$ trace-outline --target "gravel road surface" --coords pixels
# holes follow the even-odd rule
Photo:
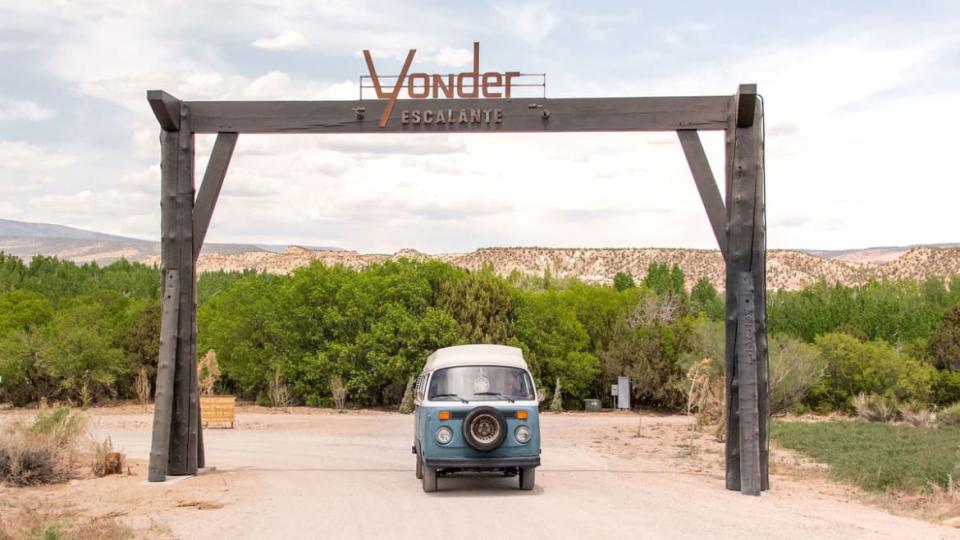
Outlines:
[[[165,485],[145,485],[139,480],[117,488],[131,509],[124,519],[135,524],[138,519],[162,520],[176,537],[189,538],[799,538],[929,538],[960,537],[953,529],[891,514],[858,501],[848,490],[820,479],[772,478],[773,489],[756,499],[723,490],[721,460],[715,449],[693,451],[678,443],[675,435],[686,433],[687,418],[609,414],[544,415],[542,422],[544,449],[534,492],[518,491],[516,478],[440,478],[438,493],[424,494],[414,472],[411,416],[383,413],[319,414],[277,414],[241,413],[238,429],[206,429],[207,463],[216,470]],[[150,415],[111,415],[96,416],[93,426],[95,436],[108,436],[133,459],[148,457]]]

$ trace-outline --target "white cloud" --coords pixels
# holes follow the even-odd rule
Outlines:
[[[33,220],[54,223],[60,223],[107,233],[125,235],[142,238],[155,238],[159,229],[159,212],[156,211],[159,196],[148,192],[114,189],[85,190],[69,193],[46,194],[30,198],[27,205]]]
[[[699,37],[701,35],[712,31],[715,27],[714,23],[689,21],[663,30],[659,33],[664,42],[673,47],[683,47],[687,45],[691,38]]]
[[[48,171],[65,167],[76,161],[73,156],[61,154],[21,141],[14,141],[0,140],[0,169],[19,170]]]
[[[155,164],[141,170],[122,175],[120,179],[119,186],[129,188],[129,190],[147,194],[159,197],[160,191],[161,173],[159,164]],[[202,168],[197,176],[202,179]],[[198,160],[198,164],[203,163],[203,160]]]
[[[771,246],[849,247],[871,243],[916,242],[956,233],[954,201],[960,199],[950,160],[960,97],[950,69],[958,34],[909,22],[886,28],[875,21],[805,33],[774,32],[747,38],[734,36],[699,55],[705,34],[725,26],[718,21],[668,24],[637,38],[639,51],[622,49],[623,30],[645,22],[628,7],[613,14],[547,2],[478,4],[476,16],[458,18],[460,7],[430,6],[438,22],[428,34],[410,20],[410,4],[302,0],[236,5],[229,28],[202,39],[184,29],[209,19],[218,7],[200,3],[171,20],[162,1],[23,3],[0,9],[0,20],[18,29],[10,35],[42,46],[30,49],[55,93],[78,100],[77,112],[114,104],[116,111],[99,113],[88,140],[78,131],[67,150],[13,132],[15,125],[0,125],[0,189],[25,218],[79,224],[110,232],[154,237],[159,224],[158,128],[145,102],[144,90],[160,87],[184,99],[357,99],[357,76],[366,72],[357,51],[371,49],[381,73],[395,73],[409,48],[418,48],[417,61],[458,68],[472,61],[471,41],[492,42],[490,62],[505,63],[502,50],[558,43],[523,55],[532,69],[550,69],[553,96],[731,94],[740,82],[758,82],[767,100],[767,156]],[[211,231],[211,241],[299,242],[388,252],[407,245],[428,251],[469,249],[481,245],[670,245],[712,247],[713,237],[674,134],[498,135],[241,136]],[[273,50],[309,47],[328,70],[261,54],[232,54],[255,39]],[[0,101],[0,118],[35,119],[69,109],[48,98],[28,105]],[[701,134],[715,171],[720,176],[724,145],[719,135]],[[197,175],[200,179],[213,138],[197,137]],[[890,119],[909,128],[891,132]],[[325,58],[354,59],[345,66]],[[679,54],[702,59],[677,61]],[[941,77],[927,85],[934,69]],[[106,149],[103,140],[122,142]]]
[[[255,47],[270,50],[291,50],[303,48],[307,45],[307,41],[303,34],[295,30],[287,29],[282,31],[276,36],[269,38],[260,38],[250,44]]]
[[[49,119],[54,115],[53,111],[42,106],[32,101],[11,99],[0,97],[0,122],[29,121],[41,121]]]
[[[503,2],[492,5],[502,26],[515,37],[528,43],[537,44],[545,40],[561,20],[557,14],[559,10],[553,7],[550,2],[544,1],[526,3]]]
[[[321,100],[350,100],[357,99],[359,95],[359,84],[355,81],[343,81],[338,83],[333,83],[317,92],[314,96],[314,99]]]
[[[257,78],[248,84],[243,90],[244,97],[248,99],[268,98],[278,99],[278,96],[283,96],[289,87],[291,79],[289,75],[285,73],[277,71],[272,71]]]
[[[626,12],[620,12],[613,14],[605,14],[587,13],[579,14],[576,18],[581,25],[587,37],[593,40],[601,40],[605,39],[613,28],[627,24],[635,24],[638,20],[638,11],[631,10]]]
[[[443,66],[457,68],[471,65],[473,58],[473,51],[463,48],[456,48],[444,47],[433,57],[433,61]]]

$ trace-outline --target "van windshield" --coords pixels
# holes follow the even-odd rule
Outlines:
[[[428,399],[449,400],[465,399],[470,401],[495,400],[535,400],[532,382],[526,371],[518,368],[497,366],[460,366],[438,370],[431,376]]]

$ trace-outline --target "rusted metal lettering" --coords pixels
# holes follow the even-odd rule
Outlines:
[[[501,124],[503,120],[503,109],[493,109],[465,108],[463,109],[402,109],[400,113],[400,120],[402,125],[428,125],[469,124]]]
[[[388,93],[384,91],[371,54],[369,50],[363,50],[364,57],[375,92],[378,99],[387,99],[388,103],[380,118],[379,127],[386,127],[399,96],[401,89],[406,86],[408,96],[413,99],[437,98],[441,96],[471,99],[482,97],[487,98],[511,98],[513,79],[520,77],[521,73],[517,71],[505,72],[480,72],[480,61],[479,42],[474,42],[473,53],[473,70],[457,74],[429,74],[420,72],[407,74],[417,49],[410,49],[392,90]],[[454,118],[452,109],[448,109],[444,115],[444,111],[436,111],[436,123],[466,123],[473,120]],[[418,123],[413,116],[405,117],[401,116],[401,124]],[[493,123],[503,123],[502,110],[497,108],[500,114],[493,119]],[[489,111],[485,111],[486,123],[490,123]],[[422,123],[431,123],[424,115]]]

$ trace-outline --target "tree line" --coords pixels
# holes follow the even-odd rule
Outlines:
[[[315,263],[284,275],[232,272],[204,273],[198,283],[198,355],[215,349],[222,374],[217,390],[268,405],[269,388],[278,374],[294,403],[322,407],[332,404],[331,380],[342,381],[354,406],[381,406],[399,403],[409,380],[419,372],[428,354],[440,347],[465,343],[499,343],[522,347],[538,384],[550,395],[559,386],[566,406],[580,408],[582,398],[607,398],[610,383],[620,374],[632,377],[636,403],[679,410],[689,404],[692,376],[708,357],[715,376],[722,376],[724,300],[706,279],[686,291],[682,268],[653,263],[644,277],[618,273],[611,286],[587,285],[575,279],[515,274],[499,278],[490,267],[471,272],[439,261],[387,261],[358,270]],[[818,283],[798,291],[771,291],[768,298],[771,371],[775,408],[844,409],[860,391],[932,404],[960,401],[960,276],[949,281],[879,281],[856,287]],[[45,399],[83,404],[135,397],[135,380],[142,367],[151,379],[155,373],[159,334],[161,277],[158,268],[122,261],[103,267],[39,256],[28,262],[0,253],[0,400],[22,405]]]

